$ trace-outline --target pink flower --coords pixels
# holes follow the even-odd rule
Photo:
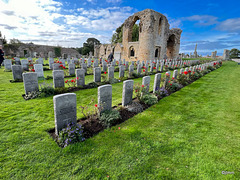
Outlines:
[[[121,128],[122,127],[118,127],[119,131]]]

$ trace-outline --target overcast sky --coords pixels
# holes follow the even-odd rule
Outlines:
[[[197,42],[198,46],[198,53],[204,55],[209,54],[216,49],[220,56],[224,49],[240,48],[240,0],[235,0],[221,1],[215,0],[214,1],[208,0],[174,0],[170,1],[154,0],[71,0],[0,0],[0,30],[7,40],[14,38],[18,39],[23,42],[32,42],[36,44],[55,45],[59,45],[65,47],[81,47],[88,37],[94,37],[99,39],[101,43],[109,43],[114,30],[122,24],[125,19],[136,12],[149,8],[154,10],[163,14],[168,18],[171,28],[176,27],[183,29],[181,40],[181,45],[180,52],[192,53]]]

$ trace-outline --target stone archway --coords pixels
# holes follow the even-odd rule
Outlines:
[[[160,59],[161,49],[161,47],[157,46],[155,49],[155,54],[154,52],[155,56],[154,54],[155,59]]]
[[[175,54],[175,43],[176,45],[175,35],[173,34],[169,36],[167,43],[167,57],[170,59],[174,58]]]

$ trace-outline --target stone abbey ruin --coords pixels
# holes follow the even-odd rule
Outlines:
[[[162,14],[150,9],[145,9],[145,10],[138,12],[126,19],[123,25],[123,34],[122,43],[112,44],[103,44],[96,46],[95,45],[94,56],[98,58],[107,58],[110,53],[114,53],[114,59],[124,59],[130,61],[138,59],[139,60],[146,60],[161,59],[165,58],[172,59],[179,57],[180,39],[182,30],[178,28],[169,29],[169,24],[167,18]],[[136,42],[132,42],[132,31],[134,25],[139,19],[139,40]]]

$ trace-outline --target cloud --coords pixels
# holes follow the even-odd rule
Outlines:
[[[168,16],[169,15],[165,13],[162,15],[166,16],[167,20],[168,18],[168,22],[170,25],[170,29],[173,28],[181,28],[182,27],[182,23],[181,19],[175,19]]]
[[[25,0],[23,3],[18,0],[10,0],[6,1],[0,0],[0,7],[5,10],[0,11],[1,20],[0,27],[2,34],[5,35],[8,40],[15,38],[25,42],[31,42],[39,44],[56,45],[60,45],[66,47],[80,47],[87,38],[92,37],[99,39],[103,43],[109,43],[112,33],[112,31],[122,24],[127,17],[131,15],[132,8],[128,6],[124,7],[116,7],[116,6],[104,8],[88,9],[82,7],[74,6],[74,9],[65,9],[62,3],[60,3],[55,0]],[[95,2],[96,0],[91,1]]]
[[[121,0],[106,0],[106,2],[111,3],[118,3],[123,1]]]
[[[87,10],[82,8],[76,10],[80,13],[77,15],[66,15],[64,16],[65,20],[64,20],[66,24],[76,25],[77,26],[81,25],[85,28],[92,31],[110,31],[114,30],[122,24],[126,18],[133,14],[131,12],[132,8],[127,6],[122,8],[118,7],[114,7],[95,9],[91,9]]]
[[[8,15],[10,16],[15,14],[14,11],[6,10],[1,11],[3,14]]]
[[[8,30],[13,30],[17,28],[16,26],[10,26],[6,24],[0,24],[0,28],[1,26]]]
[[[224,21],[219,23],[216,28],[216,30],[231,32],[240,32],[240,18],[234,18],[232,19],[228,19]]]
[[[208,26],[213,25],[218,23],[217,19],[218,19],[217,17],[209,15],[192,15],[194,16],[187,17],[183,17],[182,20],[187,21],[193,21],[198,22],[194,24],[196,25],[201,26]]]

